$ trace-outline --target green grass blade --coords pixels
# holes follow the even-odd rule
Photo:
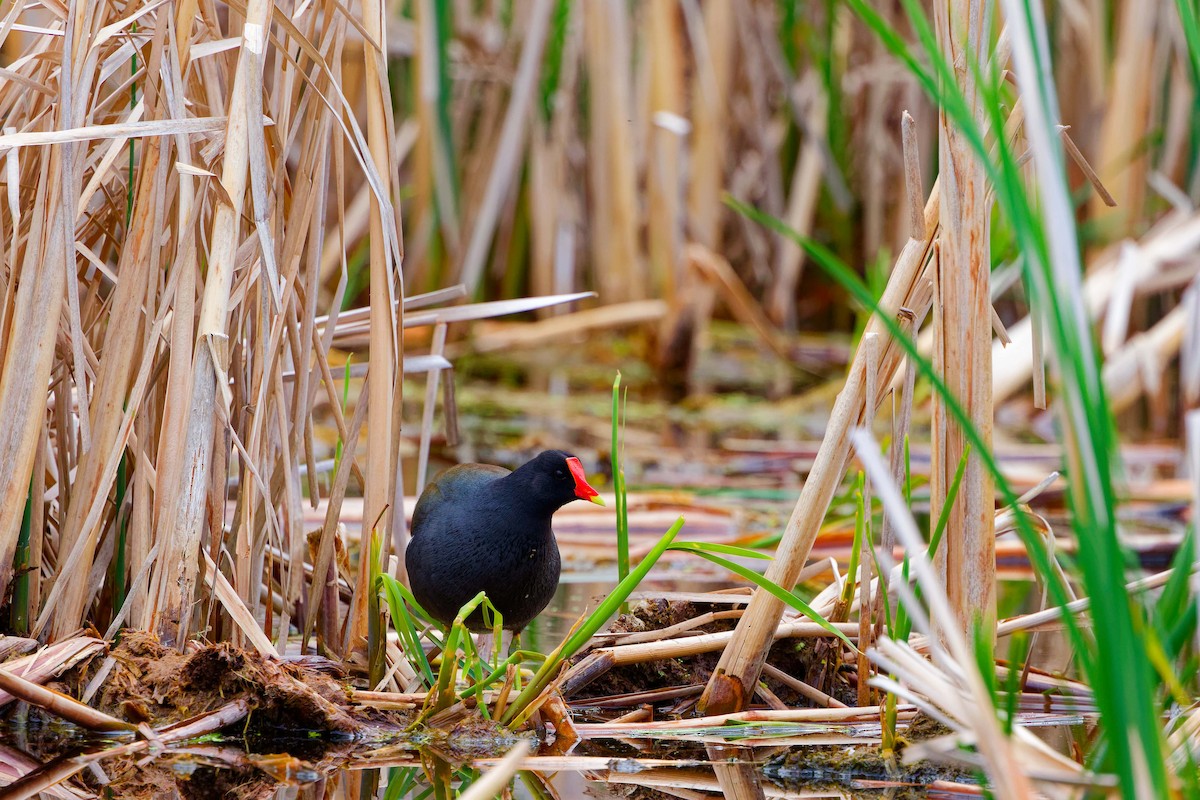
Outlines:
[[[854,536],[852,542],[852,547],[847,569],[847,579],[844,586],[841,599],[843,605],[848,606],[852,599],[855,576],[858,574],[860,561],[862,557],[862,544],[864,539],[865,529],[864,497],[863,488],[865,478],[863,472],[859,471],[854,482],[855,514]]]
[[[433,687],[435,680],[432,669],[421,643],[413,617],[405,605],[406,595],[411,598],[409,590],[388,574],[380,574],[380,587],[383,591],[390,610],[393,625],[400,638],[402,651],[416,672],[424,677],[426,687]],[[410,602],[414,608],[419,608],[414,599]]]
[[[739,557],[762,560],[771,560],[773,556],[760,550],[733,545],[711,542],[682,542],[673,545],[671,549],[681,549],[685,545],[689,550],[728,555]]]
[[[1081,301],[1079,245],[1065,177],[1063,149],[1054,125],[1060,122],[1043,11],[1037,0],[1006,0],[1005,9],[1015,73],[1026,113],[1024,130],[1034,158],[1037,189],[1027,189],[1020,159],[1003,136],[997,137],[994,156],[941,51],[919,1],[902,1],[924,54],[919,62],[892,27],[863,0],[845,0],[905,64],[974,149],[993,186],[1000,211],[1010,224],[1020,253],[1033,311],[1043,319],[1051,358],[1061,395],[1058,406],[1065,436],[1073,526],[1081,543],[1078,562],[1096,632],[1095,648],[1081,634],[1070,615],[1065,617],[1075,654],[1093,688],[1110,744],[1108,765],[1117,772],[1124,793],[1151,792],[1161,797],[1167,790],[1161,726],[1154,704],[1144,701],[1153,694],[1153,668],[1137,634],[1144,611],[1121,590],[1128,561],[1116,530],[1112,474],[1118,461],[1113,428],[1087,316]],[[985,77],[973,57],[967,57],[979,86],[979,103],[991,131],[1003,131],[1008,97],[997,62]],[[1049,578],[1048,560],[1024,515],[1018,514],[1018,531],[1037,569]],[[1056,605],[1065,601],[1057,578],[1048,583]],[[972,440],[993,475],[994,459]],[[997,487],[1012,505],[1009,488],[997,479]],[[959,419],[968,436],[975,433]]]
[[[623,581],[628,576],[630,567],[629,556],[629,537],[627,499],[625,490],[623,470],[620,461],[620,384],[621,376],[618,371],[612,387],[611,442],[610,457],[616,508],[618,580]]]
[[[26,635],[29,631],[30,559],[33,492],[32,483],[28,492],[18,536],[14,560],[13,592],[10,607],[10,622],[13,633],[17,635]]]

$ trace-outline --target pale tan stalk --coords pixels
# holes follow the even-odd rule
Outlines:
[[[343,455],[338,467],[328,499],[326,515],[318,547],[318,552],[314,565],[314,580],[325,580],[327,588],[330,582],[336,587],[336,571],[332,571],[337,525],[346,491],[362,424],[367,415],[369,396],[365,389],[360,395],[353,419],[343,440]],[[326,593],[320,590],[311,594],[302,632],[302,641],[306,641],[312,630]],[[326,618],[336,617],[338,608],[325,608]],[[340,642],[326,640],[325,647],[335,649],[340,648]],[[368,551],[364,543],[362,551]],[[369,523],[364,519],[364,528]],[[334,591],[332,597],[338,597]]]
[[[706,753],[713,766],[713,770],[719,786],[725,797],[733,797],[746,800],[765,800],[765,794],[758,767],[749,755],[749,749],[744,747],[735,747],[719,744],[707,744]]]
[[[202,528],[203,503],[206,498],[216,419],[217,391],[227,391],[223,384],[228,363],[227,328],[235,256],[248,176],[248,114],[259,105],[257,96],[252,105],[247,97],[250,70],[261,70],[260,56],[273,4],[271,0],[249,0],[243,41],[231,93],[221,177],[224,196],[217,204],[210,233],[210,257],[193,358],[193,377],[185,445],[186,461],[191,471],[182,475],[174,518],[168,521],[170,541],[159,562],[158,585],[164,589],[164,603],[159,609],[157,627],[163,640],[182,645],[189,631]]]
[[[681,170],[683,141],[689,127],[684,117],[684,58],[680,3],[676,0],[652,0],[647,7],[647,37],[649,41],[650,77],[648,122],[651,126],[647,144],[647,225],[649,266],[654,281],[653,296],[672,302],[680,277],[677,273],[683,234],[683,184]]]
[[[688,161],[690,174],[687,199],[687,229],[691,237],[716,253],[721,250],[722,195],[724,184],[728,119],[728,98],[731,89],[736,41],[736,17],[734,3],[707,4],[701,16],[698,4],[684,3],[684,16],[689,42],[695,55],[695,68],[691,87],[692,117],[693,122],[691,148]],[[708,327],[715,297],[714,287],[702,285],[692,287],[686,298],[680,298],[686,307],[682,315],[691,319],[691,364],[708,348]],[[689,377],[689,387],[694,393],[706,390],[694,372]]]
[[[1185,257],[1200,244],[1200,212],[1185,213],[1175,212],[1163,218],[1139,240],[1138,245],[1144,263],[1140,274],[1139,291],[1161,277],[1170,263]],[[1026,318],[1008,328],[1013,343],[1005,348],[996,343],[993,347],[993,393],[997,401],[1009,398],[1030,380],[1033,369],[1031,358],[1033,332],[1030,317]],[[1083,286],[1083,298],[1090,317],[1098,318],[1110,301],[1117,283],[1119,249],[1111,248],[1093,259]]]
[[[7,465],[0,473],[0,594],[5,593],[12,575],[12,563],[42,421],[35,409],[41,406],[54,362],[54,346],[68,265],[73,264],[73,253],[66,253],[61,232],[69,212],[61,195],[62,160],[56,148],[52,148],[50,156],[43,161],[37,192],[37,200],[26,243],[10,328],[22,331],[21,357],[10,357],[15,343],[9,339],[6,352],[0,354],[0,418],[7,422],[0,426],[0,463]]]
[[[162,296],[162,302],[170,304],[173,310],[169,336],[168,368],[165,388],[161,395],[162,411],[158,436],[158,458],[155,464],[158,478],[155,483],[153,515],[156,530],[175,516],[183,462],[181,458],[171,456],[175,444],[184,440],[188,421],[188,400],[193,377],[194,324],[197,262],[196,236],[198,224],[194,199],[196,179],[182,173],[178,183],[176,215],[173,223],[176,227],[173,274],[176,281],[174,294]],[[174,91],[166,94],[172,116],[182,116],[184,87],[182,75],[187,63],[186,47],[177,40],[180,55],[177,60],[169,58],[167,66]],[[130,610],[130,623],[140,629],[149,629],[153,624],[154,603],[145,598],[137,598]],[[175,135],[176,156],[181,164],[190,164],[192,156],[187,137]],[[192,17],[177,16],[178,36],[186,43],[193,23]]]
[[[473,782],[468,790],[459,796],[459,800],[489,800],[504,791],[513,777],[522,766],[522,761],[531,749],[527,740],[521,740],[517,745],[513,747],[503,759]]]
[[[828,100],[822,87],[814,79],[809,86],[809,100],[804,130],[805,135],[791,180],[784,220],[791,229],[805,236],[811,234],[821,182],[824,138],[826,130]],[[767,304],[767,312],[775,324],[790,330],[795,328],[795,294],[803,274],[804,252],[796,243],[781,235],[775,263],[774,279]]]
[[[1113,29],[1116,39],[1116,54],[1108,77],[1109,87],[1103,98],[1103,111],[1098,156],[1094,159],[1102,182],[1110,188],[1119,205],[1114,208],[1107,205],[1103,198],[1093,196],[1089,210],[1095,220],[1104,224],[1106,232],[1114,239],[1133,232],[1133,227],[1142,216],[1149,159],[1143,144],[1150,133],[1153,68],[1158,40],[1154,35],[1159,15],[1167,6],[1159,3],[1125,3],[1117,14]]]
[[[872,503],[871,480],[863,481],[862,498],[864,539],[861,545],[858,577],[859,618],[857,666],[858,670],[858,705],[865,706],[871,703],[871,693],[867,681],[869,665],[865,652],[871,645],[874,631],[873,613],[876,599],[873,581],[874,549],[872,530]],[[865,353],[863,370],[864,394],[867,398],[875,398],[878,393],[881,343],[878,333],[865,333],[859,348]],[[869,403],[864,410],[862,425],[869,430],[873,422],[875,409]]]
[[[82,527],[89,509],[100,495],[108,495],[111,485],[103,481],[104,465],[117,438],[134,366],[138,363],[144,335],[140,328],[145,322],[142,310],[151,263],[150,249],[161,230],[156,211],[155,195],[160,183],[154,179],[160,162],[158,143],[147,142],[142,163],[143,177],[137,204],[148,211],[135,218],[123,250],[119,271],[121,276],[112,303],[112,315],[125,323],[108,326],[103,347],[104,357],[96,383],[91,408],[80,416],[90,416],[94,419],[92,447],[82,452],[73,485],[74,489],[60,540],[60,553],[70,552],[81,538],[87,542],[81,556],[84,563],[92,563],[92,550],[100,532],[98,528],[87,530]],[[56,639],[74,633],[83,617],[87,586],[85,581],[71,580],[56,607],[51,636]]]
[[[88,730],[107,732],[129,732],[136,729],[135,725],[94,709],[58,692],[47,689],[14,673],[0,668],[0,689],[15,697],[52,713]]]
[[[803,568],[829,504],[843,476],[849,453],[849,432],[869,406],[872,415],[880,398],[866,398],[861,375],[865,354],[860,347],[848,373],[856,378],[844,386],[836,401],[826,433],[765,577],[782,586],[794,586]],[[707,713],[719,713],[746,708],[764,663],[770,639],[783,611],[783,603],[769,593],[758,589],[726,648],[700,702]],[[904,308],[916,304],[932,240],[910,239],[898,258],[880,303],[884,313],[897,314]],[[887,387],[901,362],[897,346],[888,341],[883,355],[878,385]],[[940,205],[939,190],[936,182],[925,208],[927,237],[936,235]],[[883,324],[874,318],[867,324],[867,332],[884,333]]]
[[[370,258],[370,351],[372,375],[367,387],[370,397],[367,425],[370,433],[367,450],[364,526],[377,524],[385,541],[390,537],[391,517],[387,511],[392,501],[396,468],[393,441],[395,435],[393,405],[398,373],[399,333],[393,308],[398,264],[393,262],[391,249],[385,243],[385,217],[393,212],[382,203],[391,199],[391,141],[389,136],[391,107],[383,82],[386,71],[381,52],[364,42],[363,50],[368,119],[367,136],[371,159],[377,172],[388,177],[388,195],[383,198],[372,196],[369,224]],[[365,595],[359,591],[351,608],[346,651],[357,651],[364,646],[367,633]],[[367,35],[375,42],[385,42],[383,9],[378,0],[365,0],[361,16]],[[364,545],[360,554],[358,580],[360,590],[368,583],[371,566],[368,547]]]
[[[668,640],[648,642],[597,649],[593,652],[604,653],[610,656],[615,666],[672,658],[683,657],[721,650],[735,637],[733,630]],[[804,621],[783,623],[771,631],[769,641],[779,638],[813,638],[832,637],[828,630],[815,623]],[[858,635],[858,623],[832,623],[834,627],[851,639]]]
[[[991,389],[991,332],[989,214],[984,170],[967,139],[943,111],[939,120],[941,205],[941,231],[935,301],[933,362],[950,392],[968,412],[972,426],[990,448],[993,419]],[[984,637],[991,640],[995,625],[994,486],[980,456],[968,459],[957,497],[947,519],[944,541],[937,554],[937,565],[952,607],[956,610],[960,632],[968,633],[977,621]],[[989,43],[988,15],[982,0],[955,0],[935,6],[935,22],[944,58],[954,66],[955,78],[979,126],[986,125],[975,82]],[[931,517],[938,520],[949,489],[967,446],[965,435],[939,396],[934,396],[932,426]]]
[[[422,419],[421,436],[418,453],[417,480],[416,486],[418,495],[424,489],[425,485],[437,396],[442,371],[436,369],[427,373]],[[446,341],[447,325],[443,323],[435,326],[430,354],[439,356],[443,355]]]
[[[924,200],[924,193],[915,119],[905,109],[901,124],[906,196],[909,214],[909,237],[920,239],[925,237]]]

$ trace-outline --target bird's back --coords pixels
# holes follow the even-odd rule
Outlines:
[[[442,506],[451,506],[469,514],[474,503],[487,485],[509,473],[508,469],[493,465],[469,464],[455,466],[442,473],[423,490],[414,509],[412,521],[411,534],[415,538],[425,530],[434,510]]]

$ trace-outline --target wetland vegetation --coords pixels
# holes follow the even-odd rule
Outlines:
[[[1200,498],[1200,15],[1194,0],[1071,1],[503,0],[116,0],[106,3],[11,0],[0,5],[0,768],[0,797],[626,798],[887,797],[1200,797],[1196,530]],[[563,575],[551,603],[509,643],[491,598],[480,592],[458,611],[420,607],[404,564],[416,499],[447,467],[472,461],[515,468],[551,448],[607,505],[568,503],[553,516]]]

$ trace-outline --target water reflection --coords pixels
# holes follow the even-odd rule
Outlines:
[[[452,800],[468,790],[479,774],[492,768],[507,745],[487,759],[401,744],[384,747],[351,742],[274,739],[268,742],[217,741],[158,748],[145,741],[82,739],[73,727],[42,718],[23,723],[18,712],[6,722],[0,721],[0,799],[42,797],[75,800],[82,798],[248,798],[378,800]],[[946,796],[875,773],[801,774],[778,768],[787,753],[799,753],[803,763],[815,749],[782,746],[782,742],[740,747],[712,743],[590,739],[559,753],[549,743],[524,762],[507,796],[532,800],[582,798],[700,798],[903,797]],[[584,608],[597,603],[615,582],[613,574],[567,572],[559,593],[548,610],[526,633],[526,645],[546,651],[559,641]],[[728,577],[693,574],[648,581],[644,591],[704,592],[715,582],[728,586]]]
[[[322,749],[313,742],[295,743],[298,750],[307,750],[307,760],[286,754],[253,754],[240,742],[197,744],[157,752],[143,740],[74,751],[46,760],[12,745],[0,745],[0,800],[41,797],[68,800],[88,798],[184,798],[188,800],[242,798],[289,800],[447,800],[466,796],[481,773],[495,767],[498,757],[455,762],[441,753],[393,746],[364,753],[343,742]],[[941,797],[962,796],[958,792],[873,776],[816,782],[780,767],[786,752],[796,756],[797,748],[754,748],[725,745],[685,745],[664,754],[662,743],[620,742],[590,743],[578,755],[526,757],[505,796],[527,800],[566,800],[570,798],[700,799]]]

